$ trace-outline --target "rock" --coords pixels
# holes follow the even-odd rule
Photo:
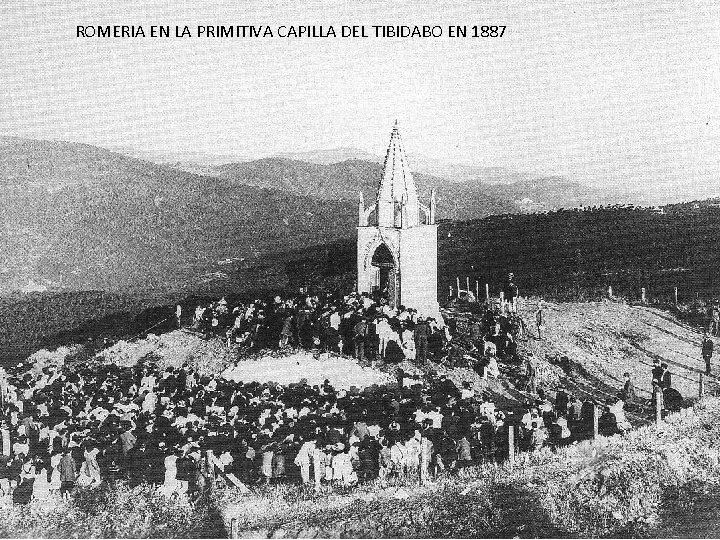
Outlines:
[[[272,538],[285,538],[287,535],[286,531],[282,528],[279,528],[274,531]]]

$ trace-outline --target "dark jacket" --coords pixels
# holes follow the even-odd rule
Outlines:
[[[709,358],[711,357],[713,353],[714,345],[713,341],[709,339],[705,339],[702,344],[702,354],[703,358]]]

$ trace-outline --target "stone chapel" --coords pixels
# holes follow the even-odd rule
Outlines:
[[[391,135],[375,204],[365,208],[362,193],[360,195],[357,251],[358,276],[357,281],[358,292],[379,293],[386,298],[392,307],[403,306],[417,309],[420,314],[431,316],[439,314],[439,307],[437,299],[437,236],[435,190],[431,192],[429,205],[419,202],[417,191],[402,144],[402,140],[396,122]]]

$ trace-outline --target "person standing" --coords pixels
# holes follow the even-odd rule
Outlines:
[[[354,339],[355,357],[359,362],[363,362],[365,359],[365,343],[368,330],[367,321],[362,317],[354,326]]]
[[[427,363],[428,345],[428,339],[430,332],[430,328],[424,319],[419,319],[414,332],[416,353],[416,357],[418,364],[423,365]]]
[[[652,381],[660,382],[662,377],[663,371],[658,358],[653,359],[652,377]]]
[[[542,340],[542,332],[545,323],[544,318],[544,314],[542,301],[539,301],[538,308],[535,315],[536,317],[536,322],[538,334],[538,340]]]
[[[310,468],[316,447],[316,440],[305,440],[302,445],[294,461],[296,465],[300,468],[301,476],[303,485],[311,485]]]
[[[527,392],[528,390],[533,394],[537,394],[537,368],[529,357],[526,360],[526,372],[528,380],[525,389]]]
[[[661,363],[662,372],[660,380],[660,385],[663,390],[665,390],[672,387],[671,374],[668,369],[668,365],[665,363]]]
[[[631,405],[635,400],[635,393],[634,384],[632,381],[629,373],[625,371],[624,375],[625,379],[625,383],[622,391],[620,395],[623,402],[627,405]]]
[[[704,334],[702,345],[702,355],[705,362],[706,369],[705,374],[710,376],[711,372],[711,360],[714,348],[714,344],[712,340],[708,335],[707,330]]]
[[[71,448],[67,447],[66,448],[58,466],[60,474],[60,493],[63,499],[69,500],[70,496],[70,492],[74,489],[77,478],[77,466],[71,452]]]
[[[514,281],[514,274],[509,272],[507,280],[503,288],[504,296],[505,301],[508,303],[508,307],[509,311],[513,313],[517,311],[517,307],[516,302],[518,294],[518,288]]]

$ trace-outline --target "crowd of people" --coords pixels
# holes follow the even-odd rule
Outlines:
[[[20,504],[53,496],[69,497],[75,489],[92,489],[105,481],[126,480],[131,486],[146,482],[157,485],[164,494],[196,496],[215,488],[219,481],[242,488],[257,483],[296,481],[320,489],[328,485],[350,485],[379,478],[410,475],[424,481],[436,474],[507,457],[509,426],[513,429],[516,450],[565,445],[592,434],[597,404],[571,395],[564,387],[557,390],[551,400],[534,382],[532,363],[528,363],[526,404],[496,408],[489,393],[478,393],[468,380],[459,385],[429,368],[421,378],[396,367],[397,383],[380,387],[337,389],[328,381],[311,387],[305,380],[285,386],[273,383],[232,381],[215,374],[201,374],[187,364],[175,368],[144,361],[130,368],[111,363],[18,368],[0,378],[2,404],[0,489]],[[524,331],[514,311],[487,306],[461,330],[433,317],[424,318],[412,309],[394,308],[369,296],[355,294],[342,297],[296,296],[229,307],[225,298],[194,311],[193,329],[246,347],[301,347],[355,355],[361,361],[390,363],[408,359],[428,369],[427,359],[444,360],[452,341],[465,340],[464,348],[479,360],[474,366],[483,377],[499,375],[497,357],[508,359],[517,354],[517,341]],[[600,417],[601,433],[609,435],[630,428],[624,413],[627,395],[618,395]],[[182,310],[178,310],[178,324],[182,324]]]
[[[417,475],[422,481],[443,470],[453,470],[507,455],[507,425],[517,426],[516,437],[520,448],[537,448],[545,444],[564,445],[584,433],[590,420],[583,402],[564,400],[560,391],[553,405],[542,393],[523,411],[501,411],[466,383],[460,389],[444,375],[418,379],[399,372],[397,385],[361,390],[337,390],[328,382],[313,387],[303,381],[287,386],[255,382],[233,382],[214,375],[201,375],[188,366],[162,369],[152,364],[124,368],[108,364],[95,366],[44,368],[41,373],[11,377],[4,386],[3,403],[7,419],[0,428],[2,439],[1,488],[19,503],[54,496],[68,496],[74,489],[96,487],[103,481],[126,479],[132,486],[144,482],[159,485],[166,494],[198,494],[215,486],[218,478],[240,486],[259,482],[296,481],[320,487],[325,484],[351,484],[394,475]]]
[[[361,361],[368,360],[372,362],[379,360],[397,363],[405,359],[425,363],[429,356],[438,357],[451,337],[439,314],[423,317],[416,310],[400,306],[394,309],[386,303],[367,295],[353,294],[346,296],[300,294],[289,298],[274,297],[271,301],[257,300],[248,304],[240,304],[231,308],[225,298],[208,305],[197,305],[193,317],[192,328],[205,333],[223,336],[228,345],[234,344],[256,349],[298,347],[354,355]]]

